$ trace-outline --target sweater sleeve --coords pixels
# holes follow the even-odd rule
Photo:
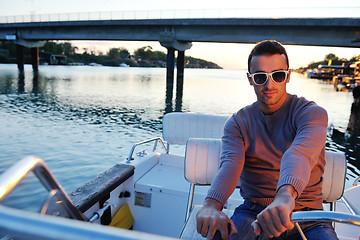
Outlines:
[[[212,183],[207,196],[209,198],[215,199],[223,205],[224,205],[227,200],[233,192],[239,180],[244,164],[245,158],[244,145],[244,141],[239,127],[233,114],[232,118],[229,118],[225,125],[224,132],[222,139],[222,148],[220,168],[218,173]]]
[[[277,190],[282,186],[288,184],[292,185],[298,193],[299,197],[309,182],[311,170],[317,163],[325,145],[327,134],[327,123],[328,119],[326,110],[313,103],[311,103],[302,108],[296,113],[295,117],[296,135],[294,140],[291,145],[284,154],[281,161],[279,181],[278,182]]]

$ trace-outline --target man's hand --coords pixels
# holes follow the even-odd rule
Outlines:
[[[257,219],[252,224],[253,227],[256,234],[259,235],[262,230],[268,238],[276,237],[280,236],[284,231],[294,228],[294,224],[291,220],[291,214],[294,208],[295,204],[295,200],[297,196],[297,193],[294,188],[290,185],[283,185],[278,191],[275,196],[274,201],[259,214],[258,213]]]
[[[196,216],[197,226],[197,231],[204,237],[208,239],[213,239],[216,231],[219,230],[221,234],[222,239],[227,239],[236,234],[237,234],[237,230],[232,220],[229,219],[222,211],[222,205],[217,201],[213,199],[207,198],[204,203],[203,207],[199,211]],[[228,224],[230,224],[230,234],[228,228],[229,230]]]

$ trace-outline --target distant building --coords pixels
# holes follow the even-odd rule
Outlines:
[[[319,65],[317,69],[307,71],[307,75],[309,78],[326,79],[331,79],[335,76],[352,74],[352,69],[350,68],[351,62],[347,61],[335,61],[329,60],[327,65]]]
[[[54,54],[49,52],[45,52],[41,51],[43,52],[39,52],[39,58],[40,64],[58,65],[66,65],[66,62],[67,56],[65,55]]]
[[[351,89],[355,87],[360,86],[360,61],[356,61],[358,62],[353,62],[349,64],[344,66],[344,71],[339,74],[335,75],[332,80],[335,88],[338,90],[343,90],[341,89],[345,87]]]
[[[360,60],[356,62],[355,62],[350,65],[350,68],[353,69],[353,73],[355,80],[360,82]]]

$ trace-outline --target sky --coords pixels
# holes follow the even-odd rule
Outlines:
[[[94,13],[105,12],[115,12],[126,11],[131,13],[140,12],[152,13],[156,10],[161,10],[170,13],[174,12],[174,14],[179,12],[188,13],[197,9],[199,14],[204,14],[211,11],[219,15],[226,10],[231,11],[237,10],[237,13],[245,17],[360,17],[360,0],[330,0],[324,1],[302,0],[303,1],[275,0],[271,1],[267,0],[248,1],[232,0],[184,0],[180,1],[170,0],[65,0],[58,1],[46,0],[0,0],[0,18],[6,16],[29,15],[63,13],[77,13],[90,12]],[[214,62],[227,69],[244,69],[247,65],[247,58],[254,44],[207,43],[198,43],[194,42],[192,48],[185,52],[186,55],[203,59]],[[333,53],[339,57],[348,59],[356,55],[360,55],[360,48],[321,47],[285,45],[290,61],[290,67],[295,68],[306,66],[311,62],[323,60],[328,53]],[[85,48],[106,53],[110,48],[117,47],[126,47],[131,53],[137,48],[150,45],[154,50],[167,51],[157,42],[136,42],[114,41],[73,41],[72,44],[78,47],[81,52]]]

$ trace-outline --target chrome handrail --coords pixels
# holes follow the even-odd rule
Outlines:
[[[153,153],[154,152],[157,146],[158,141],[160,141],[161,144],[165,151],[168,153],[168,151],[164,144],[164,143],[161,137],[156,137],[158,138],[154,138],[140,142],[137,143],[133,145],[132,149],[131,150],[128,158],[127,159],[127,163],[130,163],[131,159],[132,161],[132,156],[136,147],[140,145],[154,141],[155,141],[153,149]]]
[[[349,210],[352,215],[356,215],[355,211],[353,209],[348,202],[344,197],[341,197],[341,199],[345,205],[348,210]]]
[[[92,223],[96,220],[103,216],[104,212],[108,209],[112,207],[114,207],[114,205],[107,202],[105,202],[102,208],[99,209],[94,212],[91,218],[89,218],[89,222]]]
[[[52,240],[56,239],[69,240],[92,240],[96,239],[117,240],[146,240],[150,239],[165,240],[175,239],[173,238],[151,234],[147,233],[134,231],[130,231],[123,229],[109,227],[98,224],[91,224],[86,222],[62,218],[46,215],[39,215],[38,213],[26,212],[23,210],[13,209],[0,205],[0,227],[1,237],[5,234],[11,238],[22,239],[33,239]]]
[[[24,158],[12,166],[5,172],[0,176],[0,202],[4,200],[4,199],[30,172],[34,173],[43,185],[49,192],[54,189],[59,191],[62,197],[68,212],[72,218],[80,220],[86,221],[86,217],[74,206],[70,198],[65,191],[52,174],[47,166],[42,159],[34,156],[29,156]]]
[[[353,184],[353,186],[357,186],[357,184],[360,180],[360,176],[357,178],[356,178]]]

